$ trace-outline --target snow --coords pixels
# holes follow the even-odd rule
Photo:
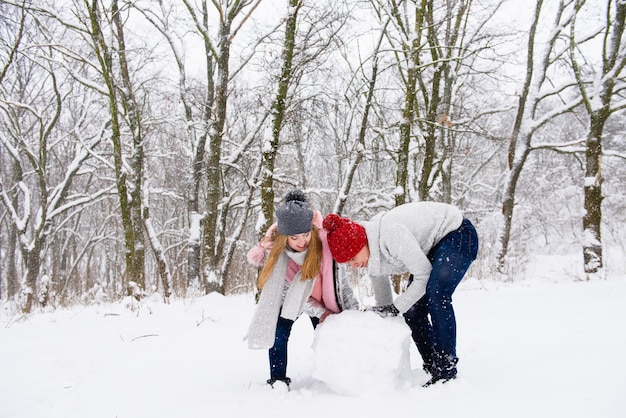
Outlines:
[[[193,244],[194,243],[196,244],[200,242],[201,236],[201,223],[203,216],[195,211],[192,211],[189,218],[190,218],[189,237],[189,242]]]
[[[316,329],[313,342],[313,377],[326,385],[333,392],[346,395],[373,394],[391,392],[409,382],[407,378],[411,369],[409,353],[411,341],[410,331],[403,319],[399,317],[383,318],[372,312],[346,311],[328,318],[324,325]],[[359,355],[355,355],[355,351],[363,351]],[[359,347],[366,347],[365,351]]]
[[[435,417],[526,417],[530,416],[623,417],[626,405],[623,394],[626,371],[626,327],[626,277],[620,272],[603,281],[581,282],[554,268],[549,256],[540,262],[552,269],[534,269],[533,278],[507,283],[471,278],[462,282],[454,296],[458,327],[459,376],[456,380],[422,389],[421,385],[429,378],[421,369],[421,361],[401,318],[380,318],[369,312],[349,311],[329,318],[314,331],[307,317],[295,322],[290,341],[288,374],[293,380],[291,391],[272,389],[264,383],[269,376],[266,350],[249,350],[243,338],[254,309],[254,295],[223,296],[215,294],[190,299],[174,299],[168,306],[155,297],[139,303],[122,302],[42,312],[23,317],[3,305],[0,314],[0,418],[199,417],[272,417],[278,415],[296,417],[346,416],[371,417],[400,416]]]

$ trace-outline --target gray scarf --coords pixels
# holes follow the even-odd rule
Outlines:
[[[270,349],[274,344],[278,316],[295,321],[301,313],[312,291],[315,279],[311,280],[301,280],[301,271],[295,275],[290,286],[286,281],[286,275],[289,258],[301,266],[306,258],[307,251],[295,252],[287,248],[280,255],[273,270],[263,288],[252,320],[247,334],[249,348],[260,349]],[[285,286],[288,287],[285,293]]]

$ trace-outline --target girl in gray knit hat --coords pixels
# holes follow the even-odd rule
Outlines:
[[[287,193],[283,202],[276,210],[277,223],[271,226],[261,241],[248,251],[248,261],[257,268],[262,266],[257,284],[261,292],[257,306],[247,334],[249,348],[269,350],[270,379],[266,382],[274,387],[275,382],[281,381],[289,386],[291,380],[286,376],[287,362],[287,345],[293,323],[302,313],[306,313],[311,319],[314,328],[329,315],[338,313],[345,309],[358,309],[359,305],[353,295],[352,290],[345,280],[340,284],[337,283],[336,267],[329,249],[325,231],[321,228],[322,218],[321,213],[310,208],[303,192],[297,189]]]

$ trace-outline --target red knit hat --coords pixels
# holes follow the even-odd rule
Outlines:
[[[365,230],[362,226],[354,222],[347,218],[343,218],[335,214],[328,214],[323,221],[323,227],[328,233],[327,238],[330,250],[333,257],[338,263],[345,263],[354,257],[368,242]]]

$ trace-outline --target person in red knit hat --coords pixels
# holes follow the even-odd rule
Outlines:
[[[347,263],[354,268],[367,268],[373,285],[377,307],[370,308],[383,316],[402,314],[412,333],[412,337],[423,359],[425,369],[431,376],[424,386],[453,379],[457,376],[456,323],[452,302],[452,294],[477,255],[478,249],[478,237],[474,227],[458,208],[448,204],[432,202],[415,202],[401,205],[373,217],[370,221],[356,222],[332,213],[325,217],[322,226],[328,232],[327,241],[333,257],[338,263]],[[390,286],[389,275],[410,273],[407,289],[394,300]]]

